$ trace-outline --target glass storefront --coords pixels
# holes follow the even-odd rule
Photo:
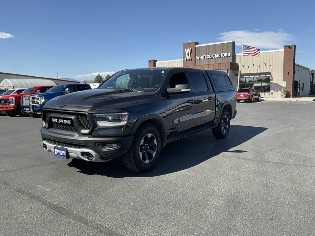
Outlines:
[[[270,76],[268,75],[266,76],[258,75],[256,76],[242,76],[240,77],[239,88],[253,88],[258,91],[261,92],[270,92]]]

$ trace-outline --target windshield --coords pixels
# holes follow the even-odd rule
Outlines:
[[[34,89],[36,87],[33,87],[29,88],[23,91],[21,94],[27,93],[31,93]]]
[[[10,89],[8,90],[1,95],[8,95],[15,91],[14,89]]]
[[[239,89],[238,92],[249,92],[249,89],[241,88],[243,89]]]
[[[46,91],[47,92],[57,93],[61,93],[63,90],[65,86],[66,85],[60,84],[62,85],[58,85]]]
[[[153,92],[158,90],[164,78],[165,74],[165,70],[156,70],[144,69],[142,70],[128,70],[119,72],[114,75],[101,85],[98,89],[121,89],[125,90],[138,91]]]

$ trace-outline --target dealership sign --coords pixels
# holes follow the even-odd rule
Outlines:
[[[187,61],[191,61],[192,59],[192,55],[191,57],[192,52],[192,48],[186,48],[185,51],[185,60]]]
[[[224,58],[231,57],[231,53],[214,53],[216,54],[211,54],[199,56],[196,56],[196,59],[199,60],[209,59]]]

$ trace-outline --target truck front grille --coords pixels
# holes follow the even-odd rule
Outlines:
[[[61,124],[52,123],[52,127],[51,128],[62,130],[76,132],[76,131],[75,127],[67,125]]]
[[[50,111],[49,112],[45,111],[44,114],[45,120],[48,125],[48,128],[51,128],[61,130],[74,132],[79,133],[89,133],[92,129],[92,124],[87,114],[77,113],[70,113]],[[71,124],[68,124],[60,122],[52,122],[53,118],[57,118],[61,120],[65,119],[66,120],[71,120]]]
[[[23,96],[22,95],[21,104],[23,106],[29,106],[30,102],[30,96],[25,96],[27,95]]]
[[[31,104],[40,104],[40,100],[38,96],[30,96],[30,100],[29,98]]]
[[[89,120],[86,115],[82,115],[80,114],[81,115],[77,115],[79,121],[82,128],[82,129],[87,130],[91,129],[91,124]]]

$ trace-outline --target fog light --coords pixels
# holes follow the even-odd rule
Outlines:
[[[110,151],[117,150],[121,147],[120,146],[119,144],[115,144],[101,143],[96,143],[96,147],[101,150],[104,151]]]
[[[91,161],[95,158],[94,157],[91,153],[87,152],[81,152],[81,156]]]

